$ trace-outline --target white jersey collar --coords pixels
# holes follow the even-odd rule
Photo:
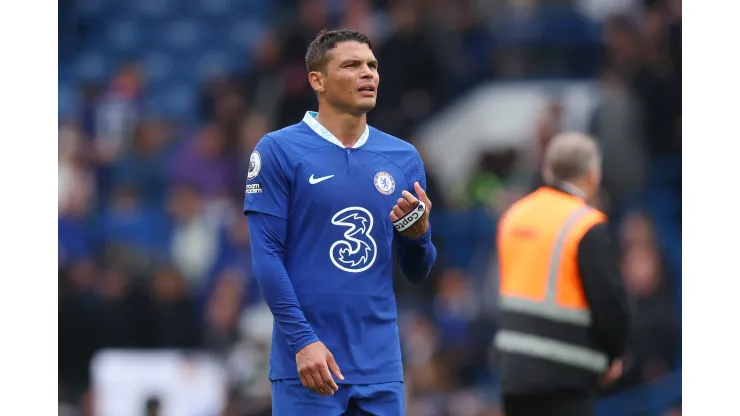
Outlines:
[[[316,120],[317,112],[307,111],[302,121],[308,125],[314,132],[328,141],[343,148],[346,147],[337,138]],[[367,124],[366,128],[353,147],[354,148],[358,148],[365,144],[368,139],[370,130]]]

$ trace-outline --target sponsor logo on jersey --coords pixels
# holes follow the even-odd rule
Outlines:
[[[250,184],[246,184],[245,194],[257,194],[262,193],[261,183],[254,183]]]
[[[343,239],[334,242],[330,248],[329,253],[332,263],[338,268],[346,272],[357,273],[367,270],[374,264],[377,254],[377,245],[371,234],[374,222],[372,214],[366,209],[362,207],[348,207],[336,213],[332,218],[331,224],[345,228]]]

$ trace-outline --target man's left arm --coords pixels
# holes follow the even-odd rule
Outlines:
[[[578,265],[583,287],[584,295],[589,305],[593,320],[593,331],[612,361],[618,359],[624,355],[626,347],[629,327],[630,309],[628,296],[625,289],[619,267],[617,251],[610,238],[606,224],[602,223],[594,226],[585,234],[578,246]]]
[[[391,211],[390,216],[391,221],[396,224],[405,218],[414,219],[408,214],[414,210],[419,210],[420,202],[423,203],[424,211],[420,218],[409,226],[401,226],[401,231],[394,225],[394,238],[396,245],[397,260],[402,272],[411,283],[418,283],[424,280],[429,274],[437,256],[437,251],[431,239],[431,226],[429,220],[429,216],[432,207],[432,203],[426,194],[426,180],[423,167],[420,160],[417,174],[418,180],[413,184],[416,195],[403,190],[403,198],[399,198],[396,204]]]

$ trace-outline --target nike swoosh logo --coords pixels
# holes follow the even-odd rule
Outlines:
[[[331,175],[318,178],[314,178],[314,175],[312,174],[309,179],[309,183],[312,184],[316,184],[331,178],[335,176],[336,175]]]

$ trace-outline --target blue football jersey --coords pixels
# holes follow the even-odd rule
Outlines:
[[[388,215],[404,189],[415,195],[414,181],[427,188],[421,157],[411,144],[368,126],[353,148],[346,148],[315,119],[316,113],[308,112],[302,122],[264,136],[251,156],[244,205],[244,213],[257,212],[287,219],[284,264],[306,318],[320,339],[333,354],[348,384],[368,384],[403,380],[403,375],[397,319],[397,308],[393,287],[393,241],[397,234]],[[273,330],[270,379],[298,378],[295,357],[285,338],[275,326]]]

